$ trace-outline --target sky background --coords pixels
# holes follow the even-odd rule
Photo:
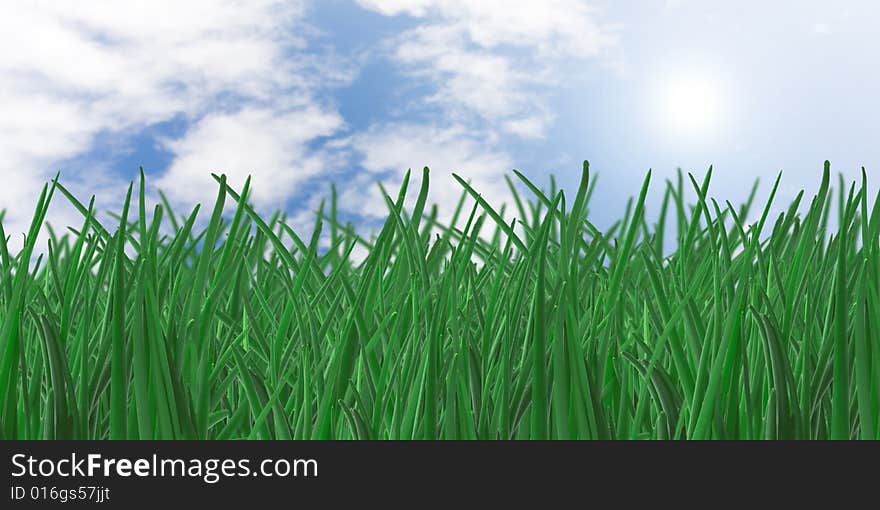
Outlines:
[[[183,214],[196,202],[213,201],[216,191],[210,172],[226,173],[236,188],[253,175],[253,201],[261,210],[286,209],[295,227],[308,228],[311,213],[335,181],[343,214],[369,229],[387,210],[375,183],[380,180],[394,189],[407,168],[432,167],[431,198],[449,213],[461,190],[449,174],[457,171],[493,202],[508,198],[503,176],[514,167],[543,185],[552,173],[564,188],[575,187],[585,158],[600,178],[591,214],[600,226],[618,216],[650,167],[654,172],[654,199],[678,166],[699,175],[714,164],[713,195],[734,201],[743,199],[757,176],[767,185],[783,169],[781,203],[802,188],[817,189],[824,159],[852,178],[865,166],[871,180],[880,166],[877,122],[880,117],[880,44],[876,37],[880,8],[876,2],[625,0],[485,0],[155,1],[145,2],[0,2],[0,208],[7,208],[6,233],[24,232],[41,186],[60,169],[63,181],[84,199],[97,194],[99,206],[114,209],[142,164],[153,196],[160,187]],[[79,224],[71,209],[58,205],[49,216],[57,224]]]

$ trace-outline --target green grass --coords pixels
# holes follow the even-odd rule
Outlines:
[[[586,166],[575,196],[543,191],[518,173],[510,181],[516,217],[488,203],[461,177],[462,198],[448,227],[437,222],[438,210],[428,206],[428,170],[418,191],[407,190],[408,176],[397,196],[387,196],[388,218],[377,235],[363,239],[337,220],[335,192],[316,214],[313,231],[294,233],[281,214],[262,218],[247,204],[248,184],[237,192],[218,176],[218,199],[209,220],[171,212],[167,199],[148,212],[142,178],[112,225],[99,222],[92,204],[79,203],[57,179],[44,188],[22,250],[11,254],[0,216],[0,437],[5,438],[116,438],[597,439],[880,439],[880,201],[868,196],[866,180],[832,189],[827,161],[821,185],[808,204],[803,193],[778,218],[770,215],[778,178],[766,205],[754,205],[757,184],[746,203],[736,206],[709,198],[710,171],[702,183],[687,175],[665,184],[662,202],[646,209],[650,175],[620,221],[603,233],[588,220],[593,185]],[[37,246],[50,200],[70,200],[83,214],[83,222]],[[359,262],[350,259],[357,244],[368,254]],[[411,209],[403,207],[408,193],[417,197]]]

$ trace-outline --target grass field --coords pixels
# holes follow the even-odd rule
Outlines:
[[[7,232],[0,231],[0,432],[3,438],[170,438],[543,439],[547,438],[676,439],[880,439],[880,201],[868,195],[866,182],[831,187],[828,162],[816,195],[801,193],[783,215],[769,215],[778,180],[767,204],[754,203],[756,186],[746,204],[734,205],[708,198],[710,174],[700,183],[688,175],[667,183],[657,218],[645,217],[650,174],[620,221],[603,233],[588,221],[588,207],[594,188],[586,165],[576,195],[541,191],[517,173],[510,188],[524,190],[502,214],[460,178],[463,199],[446,228],[428,203],[427,168],[420,187],[387,197],[388,219],[376,236],[361,238],[337,220],[335,198],[320,208],[312,232],[293,232],[279,215],[263,218],[247,205],[248,184],[236,192],[217,176],[219,195],[209,219],[172,213],[166,200],[147,211],[142,177],[113,224],[98,222],[92,205],[81,203],[57,180],[45,187],[21,252],[9,253]],[[51,200],[69,200],[83,213],[82,223],[36,245]],[[359,243],[367,257],[354,263],[349,255]],[[408,191],[416,205],[403,207]]]

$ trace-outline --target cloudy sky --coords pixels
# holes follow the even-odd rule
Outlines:
[[[210,172],[225,172],[236,187],[253,175],[253,201],[262,209],[284,208],[301,223],[335,181],[345,214],[366,224],[386,212],[375,181],[396,185],[407,168],[432,167],[432,199],[442,205],[455,200],[461,190],[448,174],[458,172],[491,198],[505,199],[504,174],[515,168],[544,184],[552,173],[563,186],[575,186],[581,161],[588,158],[600,178],[594,213],[600,223],[619,213],[650,167],[661,180],[679,167],[701,174],[715,164],[715,195],[736,200],[745,195],[756,176],[766,181],[783,169],[783,198],[816,187],[824,158],[852,177],[863,164],[872,177],[880,167],[877,121],[880,117],[880,45],[875,32],[880,16],[876,2],[653,0],[431,0],[153,1],[145,2],[0,2],[0,208],[7,208],[6,231],[22,232],[41,186],[56,173],[84,199],[95,193],[101,206],[114,207],[142,164],[151,183],[184,209],[216,195]],[[58,207],[52,217],[64,223],[66,211]]]

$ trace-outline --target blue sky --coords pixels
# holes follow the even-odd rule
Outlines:
[[[60,169],[64,181],[85,198],[95,193],[101,206],[112,208],[142,164],[153,186],[162,188],[182,210],[214,198],[210,172],[225,171],[236,186],[253,174],[255,203],[262,209],[286,208],[295,224],[307,229],[310,212],[335,181],[344,214],[368,225],[386,212],[375,181],[397,186],[406,168],[432,167],[432,199],[449,210],[460,191],[449,173],[461,173],[493,201],[508,198],[502,176],[515,167],[542,184],[552,172],[564,187],[575,186],[582,159],[589,159],[600,180],[592,214],[600,225],[617,216],[649,167],[655,171],[655,193],[678,166],[698,174],[715,164],[714,196],[734,200],[743,198],[757,176],[766,183],[783,169],[782,200],[817,186],[823,159],[851,177],[864,165],[871,179],[880,165],[877,121],[880,117],[880,46],[873,32],[880,18],[875,2],[590,0],[322,0],[233,2],[202,0],[183,2],[4,2],[0,10],[0,121],[0,208],[8,208],[7,231],[22,232],[40,186]],[[57,207],[51,217],[56,223],[77,222],[69,208]]]

